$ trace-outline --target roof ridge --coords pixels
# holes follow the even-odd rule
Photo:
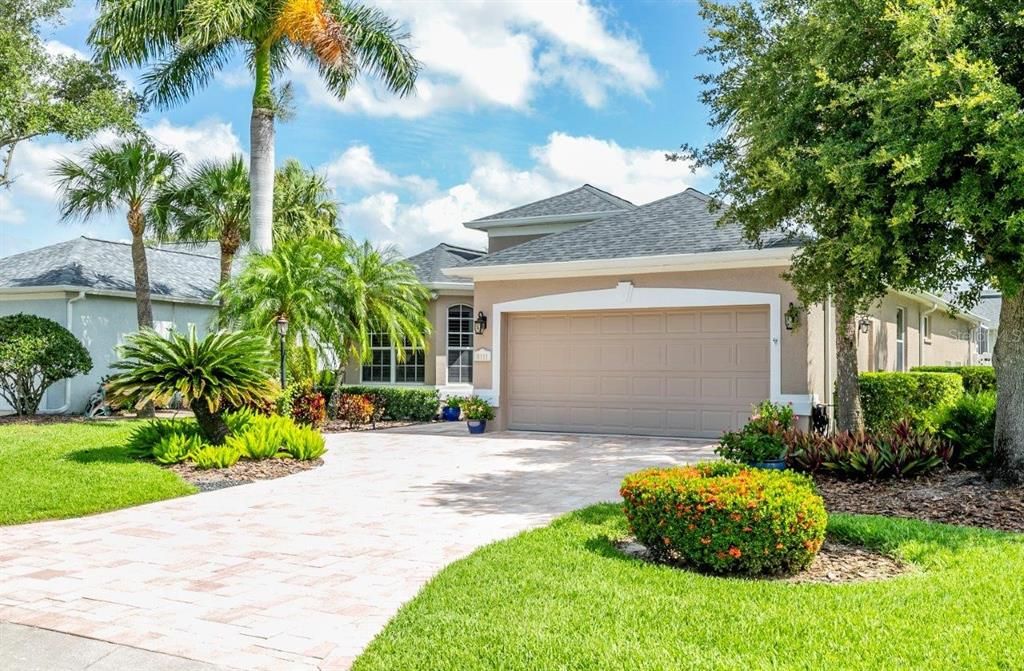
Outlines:
[[[478,253],[484,255],[487,253],[486,250],[482,250],[474,248],[465,247],[445,242],[441,242],[438,246],[463,251],[474,253]]]
[[[613,193],[595,186],[589,183],[584,183],[581,188],[585,188],[591,191],[595,195],[610,203],[618,205],[619,201],[627,203],[635,207],[639,207],[635,203],[624,198],[620,197]]]

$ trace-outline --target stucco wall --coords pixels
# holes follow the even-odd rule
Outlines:
[[[868,334],[858,334],[858,366],[861,371],[896,371],[896,313],[898,308],[904,308],[906,316],[907,370],[918,365],[959,365],[977,362],[977,345],[969,336],[973,325],[962,317],[951,315],[943,308],[929,313],[931,306],[893,292],[872,306],[868,314],[872,324]],[[932,337],[928,342],[921,337],[921,316],[926,313],[930,316]]]
[[[72,306],[71,331],[83,344],[93,358],[93,369],[87,374],[77,376],[71,380],[68,412],[78,413],[84,410],[90,397],[96,390],[102,377],[111,373],[110,365],[116,360],[116,348],[126,335],[137,331],[135,300],[128,298],[88,295],[84,299],[75,301]],[[178,331],[185,331],[190,324],[195,324],[200,335],[206,332],[215,314],[215,306],[153,301],[154,322],[171,322]],[[49,318],[67,327],[67,301],[77,294],[67,294],[49,299],[14,299],[7,297],[0,301],[0,316],[24,312]],[[48,389],[43,408],[51,411],[64,405],[64,383],[60,382]]]
[[[488,253],[493,254],[503,250],[529,241],[543,236],[546,234],[534,234],[530,235],[500,236],[488,235]]]

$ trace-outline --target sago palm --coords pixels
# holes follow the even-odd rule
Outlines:
[[[194,326],[187,335],[173,332],[166,338],[148,328],[128,337],[120,352],[122,358],[111,366],[117,371],[107,385],[107,394],[115,401],[123,401],[137,406],[168,401],[177,392],[187,401],[206,440],[214,444],[222,444],[229,431],[223,416],[226,409],[264,400],[272,389],[266,372],[273,364],[264,338],[250,333],[219,331],[198,339]]]
[[[66,159],[59,161],[53,173],[57,180],[60,213],[63,219],[87,219],[101,213],[109,213],[127,209],[127,222],[131,235],[131,250],[134,274],[138,327],[143,328],[153,326],[151,292],[144,236],[153,223],[147,218],[158,196],[166,184],[174,180],[182,160],[177,152],[159,150],[146,139],[133,139],[118,144],[94,147],[81,161]]]
[[[238,50],[245,55],[254,78],[250,135],[251,209],[252,243],[255,250],[267,251],[272,247],[274,160],[275,79],[284,73],[290,60],[297,57],[316,69],[328,90],[343,99],[361,73],[377,76],[394,94],[405,95],[413,90],[419,65],[410,52],[398,24],[378,9],[346,4],[336,0],[99,0],[99,15],[88,40],[101,60],[112,67],[152,65],[144,77],[147,96],[162,107],[184,100],[205,86]]]

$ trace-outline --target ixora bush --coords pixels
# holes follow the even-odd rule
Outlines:
[[[787,431],[784,437],[787,447],[787,463],[794,469],[812,473],[825,472],[856,479],[876,479],[913,477],[950,464],[953,458],[953,449],[947,441],[930,433],[917,430],[909,420],[901,420],[888,430],[856,433],[846,432],[830,436],[796,430]]]
[[[884,430],[901,420],[908,419],[921,429],[933,430],[930,421],[938,409],[955,403],[963,392],[963,379],[958,373],[940,372],[876,372],[859,374],[859,379],[865,426],[870,430]]]
[[[264,337],[252,334],[222,331],[211,333],[201,339],[197,337],[195,327],[191,327],[187,335],[173,332],[166,338],[152,330],[144,330],[129,336],[121,349],[122,359],[112,365],[119,372],[107,383],[107,393],[113,402],[127,402],[139,408],[149,402],[164,403],[176,393],[180,394],[192,411],[205,441],[214,445],[222,444],[230,432],[223,416],[229,407],[243,407],[261,402],[272,390],[265,372],[272,364]]]
[[[996,396],[994,390],[977,393],[966,393],[953,405],[943,408],[934,419],[938,434],[950,443],[953,448],[953,461],[968,468],[983,469],[989,466],[994,455],[993,447],[995,430]]]
[[[816,493],[808,477],[797,473],[749,469],[730,462],[710,462],[692,466],[646,469],[627,476],[621,486],[625,514],[633,534],[657,558],[677,561],[702,571],[722,574],[769,575],[794,573],[808,566],[821,547],[825,537],[827,517],[823,501]]]
[[[975,366],[921,366],[912,368],[912,372],[937,372],[952,373],[960,375],[963,381],[963,388],[966,393],[977,394],[983,392],[996,391],[995,369],[991,366],[973,365]]]
[[[758,464],[769,464],[783,460],[787,448],[782,435],[794,425],[794,412],[792,406],[775,404],[769,401],[765,401],[756,406],[747,424],[740,431],[724,433],[715,451],[719,456],[729,460],[751,465]]]
[[[18,415],[31,415],[36,413],[47,388],[60,380],[91,371],[93,363],[88,352],[70,331],[54,321],[33,315],[21,313],[0,318],[0,394]]]
[[[394,387],[382,387],[347,385],[342,388],[342,394],[354,394],[366,396],[374,403],[381,419],[422,422],[431,421],[437,416],[440,404],[439,392],[435,389],[429,389]]]

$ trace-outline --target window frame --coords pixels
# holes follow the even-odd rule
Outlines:
[[[922,336],[924,344],[932,344],[932,324],[930,315],[922,315]]]
[[[447,385],[473,385],[473,358],[475,339],[473,306],[465,303],[457,303],[448,306],[445,312],[445,322],[446,328],[445,339],[445,373]],[[468,356],[468,363],[460,363],[452,364],[452,353],[461,353]],[[461,336],[468,336],[469,345],[452,345],[452,335]],[[460,322],[460,328],[456,331],[451,330],[453,320]],[[453,380],[452,370],[469,371],[457,375],[458,379]],[[454,310],[460,310],[460,314],[453,316]]]
[[[897,372],[904,372],[907,368],[907,356],[906,337],[907,333],[906,314],[906,309],[899,306],[896,310],[895,324],[896,334],[896,355],[895,368]]]
[[[375,332],[370,334],[371,342],[371,361],[373,351],[388,352],[388,362],[387,367],[388,375],[386,380],[370,379],[366,377],[367,370],[374,368],[373,364],[360,363],[360,384],[387,385],[426,385],[426,351],[402,346],[407,352],[406,361],[398,362],[397,349],[392,343],[388,334],[381,332]],[[398,380],[398,372],[400,367],[405,368],[419,369],[420,379],[416,380]],[[372,345],[375,337],[385,341],[388,345]],[[416,358],[410,363],[408,354]],[[384,368],[382,364],[377,368]]]

